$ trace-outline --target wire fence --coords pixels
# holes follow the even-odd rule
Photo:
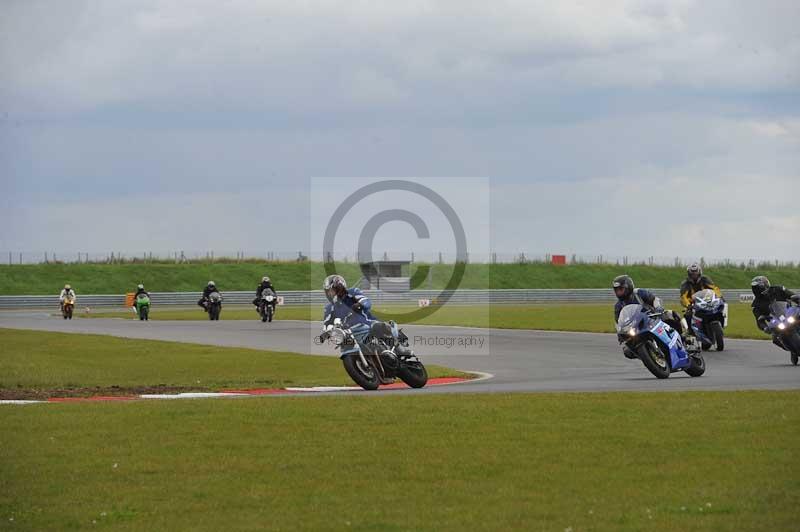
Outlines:
[[[800,268],[800,261],[790,261],[764,257],[732,258],[670,256],[646,256],[564,253],[542,253],[522,251],[508,252],[469,253],[460,259],[453,253],[440,252],[384,251],[369,258],[360,256],[357,252],[329,254],[325,256],[320,252],[298,251],[209,250],[201,251],[174,250],[170,251],[144,251],[140,252],[122,251],[92,252],[56,251],[10,251],[0,252],[0,264],[13,265],[38,264],[119,264],[170,263],[182,264],[213,263],[327,262],[358,263],[377,260],[435,264],[452,264],[458,261],[479,264],[590,264],[627,266],[632,265],[684,267],[696,261],[704,266],[722,266],[746,269],[769,268]]]

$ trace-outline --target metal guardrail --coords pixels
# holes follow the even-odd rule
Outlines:
[[[451,304],[535,304],[572,302],[577,303],[613,303],[614,297],[612,290],[604,289],[528,289],[458,290],[445,293],[435,290],[416,290],[404,293],[368,290],[364,293],[376,304],[401,303],[417,305],[419,299],[427,299],[433,304],[441,303],[447,295]],[[58,296],[0,296],[0,310],[39,309],[57,309],[59,305]],[[153,306],[194,306],[200,297],[199,292],[163,292],[150,294]],[[79,295],[76,302],[79,308],[123,308],[125,304],[125,295]],[[278,294],[284,298],[284,304],[289,306],[310,305],[323,305],[326,301],[323,291],[283,291]],[[249,305],[255,296],[253,291],[222,292],[227,305]],[[656,295],[666,301],[676,301],[679,297],[679,289],[653,289]],[[750,290],[725,290],[724,294],[727,300],[732,303],[739,301],[741,295],[751,295]]]

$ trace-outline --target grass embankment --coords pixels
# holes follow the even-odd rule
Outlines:
[[[228,388],[277,388],[289,386],[353,385],[337,357],[302,355],[291,353],[146,340],[129,339],[95,335],[80,335],[6,329],[0,329],[0,343],[3,347],[3,354],[0,358],[0,398],[9,399],[101,395],[127,395],[131,394],[200,391],[218,391]],[[428,365],[429,376],[465,376],[462,372]]]
[[[57,294],[65,283],[71,283],[79,294],[120,294],[134,289],[142,281],[149,290],[158,292],[187,291],[201,291],[209,280],[214,280],[222,291],[254,290],[263,275],[270,275],[279,290],[303,290],[320,289],[325,273],[322,263],[248,263],[197,263],[183,264],[161,263],[121,264],[66,264],[0,265],[0,293],[7,295]],[[561,266],[539,263],[524,264],[468,264],[459,288],[469,289],[552,288],[607,288],[615,275],[626,273],[632,275],[638,286],[658,288],[677,288],[685,277],[685,268],[666,267],[599,265],[581,264]],[[753,275],[767,275],[774,283],[800,288],[800,268],[769,267],[755,270],[736,267],[709,267],[706,272],[723,288],[748,288]],[[425,279],[417,288],[441,289],[446,286],[454,266],[433,264],[429,283]],[[349,283],[356,283],[361,277],[359,269],[355,264],[336,264]],[[412,274],[424,264],[414,264]]]
[[[492,305],[488,307],[472,306],[446,305],[430,316],[415,323],[434,325],[550,330],[588,332],[615,332],[612,306],[591,304],[561,305]],[[729,307],[729,327],[725,330],[726,337],[735,338],[766,339],[770,338],[756,328],[749,305],[733,303]],[[151,315],[153,320],[204,320],[208,317],[200,308],[196,310],[185,310],[155,309]],[[321,313],[318,307],[280,307],[275,319],[310,320],[321,320]],[[223,308],[221,320],[253,320],[259,318],[253,309]],[[114,317],[134,319],[134,315],[129,311],[92,313],[91,317]],[[415,307],[388,306],[383,309],[395,313],[414,311]],[[673,304],[666,307],[678,310],[680,306]],[[380,317],[382,309],[378,307],[375,314]]]
[[[7,530],[390,530],[592,530],[597,531],[796,530],[799,523],[797,445],[800,430],[799,392],[718,392],[712,393],[658,393],[367,396],[82,404],[56,404],[0,407],[3,429],[0,434],[0,521]]]

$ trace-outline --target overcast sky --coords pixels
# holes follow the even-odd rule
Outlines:
[[[294,252],[315,241],[309,210],[318,203],[314,177],[416,177],[433,186],[439,177],[475,176],[490,179],[490,207],[480,214],[492,227],[490,248],[502,253],[610,255],[800,259],[800,2],[788,1],[607,1],[599,2],[508,1],[478,2],[237,1],[179,2],[133,1],[100,2],[5,0],[0,11],[0,251],[268,250]],[[401,249],[412,249],[414,232],[392,225],[385,228]]]

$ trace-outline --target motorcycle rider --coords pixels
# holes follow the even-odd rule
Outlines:
[[[149,297],[150,297],[150,294],[144,289],[144,285],[143,284],[139,284],[133,298],[133,301],[132,308],[136,308],[136,301],[139,295],[143,294]]]
[[[660,299],[649,290],[636,288],[631,277],[627,275],[619,275],[611,282],[617,301],[614,308],[615,323],[617,323],[622,310],[626,305],[639,304],[654,312],[663,312],[662,319],[665,323],[673,328],[681,335],[688,347],[695,344],[689,338],[693,340],[693,336],[685,337],[686,328],[680,317],[676,312],[664,309]],[[635,359],[639,357],[625,344],[623,348],[623,354],[630,359]]]
[[[776,301],[785,301],[800,305],[800,294],[796,294],[792,291],[787,289],[783,286],[771,286],[770,282],[766,276],[755,276],[751,282],[751,289],[755,297],[751,305],[752,312],[756,320],[756,324],[761,331],[768,332],[767,325],[770,319],[770,305]],[[773,342],[779,345],[775,338],[773,338]]]
[[[343,319],[352,313],[349,323],[368,324],[376,319],[371,313],[371,302],[362,292],[359,288],[348,288],[345,279],[340,275],[335,274],[327,276],[323,283],[323,287],[328,302],[324,309],[324,324],[331,322],[336,318]]]
[[[271,281],[270,277],[264,276],[261,281],[256,290],[256,297],[252,302],[256,307],[257,312],[263,290],[270,289],[277,296],[277,293]],[[277,301],[277,297],[272,301],[273,311],[273,316],[276,310]]]
[[[198,305],[204,308],[207,308],[206,304],[209,300],[211,293],[216,292],[220,292],[213,281],[209,281],[207,285],[204,289],[201,297],[199,301],[198,300]]]
[[[325,278],[323,286],[328,303],[324,307],[323,327],[333,323],[336,318],[343,320],[349,316],[347,323],[350,327],[356,340],[360,343],[365,339],[370,330],[370,325],[375,319],[371,312],[371,302],[362,292],[359,288],[347,288],[346,280],[340,275],[332,274]],[[325,340],[326,336],[324,332],[320,337],[321,342]]]
[[[76,295],[70,284],[65,284],[64,288],[61,291],[59,296],[60,306],[63,311],[64,301],[68,299],[72,300],[74,302],[76,298]]]
[[[140,294],[144,294],[148,296],[150,296],[149,292],[146,291],[143,284],[139,284],[137,287],[137,291],[134,295],[134,301]]]
[[[715,285],[711,279],[703,274],[702,267],[696,263],[692,263],[687,269],[687,277],[680,287],[680,299],[684,309],[684,317],[687,323],[691,325],[693,312],[693,296],[698,292],[702,290],[709,289],[713,290],[716,295],[724,301],[721,291],[717,285]],[[727,318],[727,304],[723,312]],[[693,334],[690,326],[688,331]]]

